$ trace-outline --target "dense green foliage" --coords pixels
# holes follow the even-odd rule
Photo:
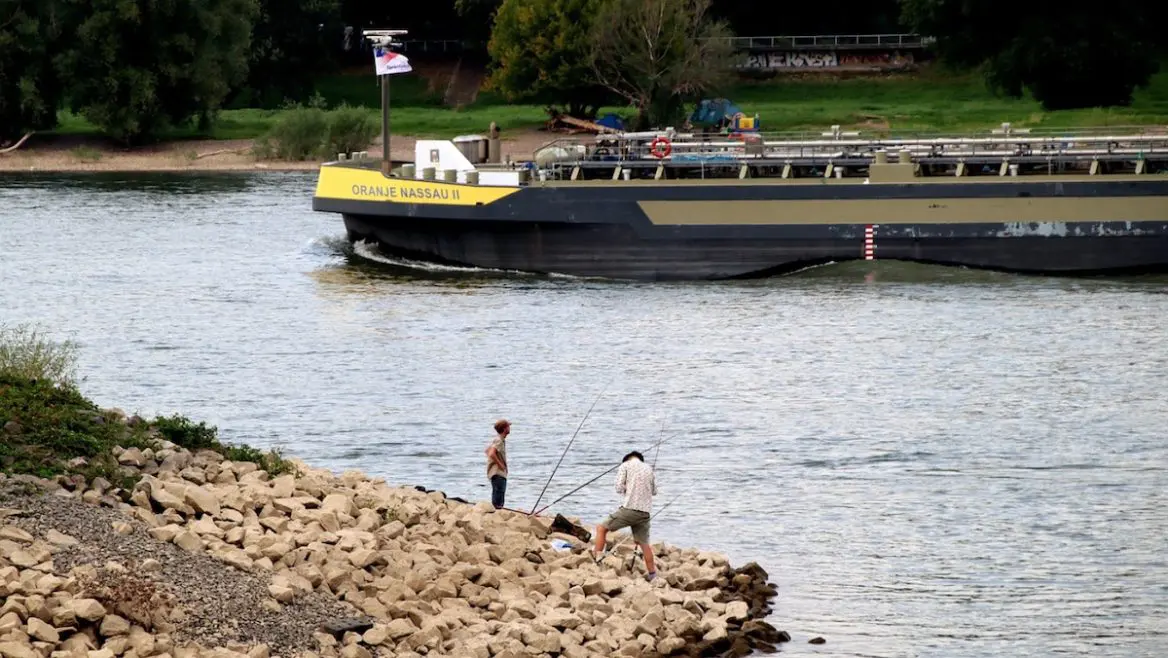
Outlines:
[[[61,97],[61,85],[52,64],[52,59],[64,27],[58,0],[4,0],[0,7],[0,145],[21,135],[26,131],[52,128],[56,123],[56,116]]]
[[[253,462],[273,475],[291,471],[293,466],[276,452],[266,452],[247,446],[226,445],[218,442],[216,429],[180,416],[160,417],[151,422],[126,418],[118,412],[103,410],[82,395],[72,383],[75,366],[75,346],[69,343],[55,343],[38,331],[25,326],[0,330],[0,472],[33,474],[41,478],[75,472],[89,478],[102,477],[118,487],[131,488],[133,476],[120,467],[114,455],[115,448],[157,449],[161,438],[191,450],[209,449],[220,453],[227,459]]]
[[[247,62],[251,31],[257,8],[255,0],[68,0],[76,16],[83,16],[57,59],[60,72],[69,77],[70,105],[109,135],[126,142],[140,141],[169,125],[185,123],[195,116],[206,125],[234,85],[241,83],[247,72]]]
[[[510,101],[536,101],[561,106],[572,116],[592,118],[606,98],[605,88],[596,82],[591,67],[591,59],[595,46],[592,33],[594,18],[605,0],[504,0],[497,10],[488,49],[495,65],[488,84]]]
[[[335,36],[341,32],[339,0],[259,0],[259,12],[252,34],[246,82],[235,100],[234,105],[271,108],[287,102],[305,100],[314,92],[314,79],[333,70],[335,65],[330,51],[336,47]]]
[[[59,386],[48,380],[28,380],[0,373],[0,429],[0,470],[11,473],[27,473],[43,477],[70,472],[79,472],[91,478],[101,476],[114,483],[120,478],[118,466],[112,454],[113,446],[146,448],[152,446],[145,425],[130,427],[119,422],[113,414],[104,412],[70,386]],[[77,457],[85,461],[73,462]]]
[[[905,21],[919,32],[936,36],[939,55],[957,66],[984,66],[989,84],[1007,94],[1018,98],[1027,90],[1047,109],[1129,105],[1135,88],[1145,85],[1157,69],[1156,46],[1163,45],[1162,32],[1168,13],[1162,3],[1147,2],[1078,3],[1057,6],[1040,3],[1018,3],[1005,0],[902,0]]]
[[[710,0],[607,0],[602,7],[590,35],[595,47],[592,60],[595,79],[628,101],[637,111],[636,127],[640,129],[673,124],[682,118],[685,105],[726,84],[732,75],[732,47],[728,40],[732,33],[724,22],[712,19],[709,13]]]

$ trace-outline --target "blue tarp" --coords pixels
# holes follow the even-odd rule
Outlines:
[[[727,99],[705,99],[700,102],[690,118],[690,122],[695,125],[709,126],[718,125],[742,111]]]
[[[618,115],[613,113],[609,113],[594,121],[598,124],[612,129],[624,131],[625,129],[625,125],[623,119]]]

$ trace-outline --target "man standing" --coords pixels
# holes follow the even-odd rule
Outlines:
[[[604,559],[607,531],[630,527],[634,541],[640,548],[644,557],[647,572],[646,579],[652,581],[656,576],[654,557],[650,543],[650,514],[652,506],[652,497],[657,494],[654,471],[649,465],[645,464],[642,454],[634,450],[624,457],[617,473],[616,492],[623,495],[623,503],[618,509],[603,520],[597,527],[595,546],[592,553],[595,561],[599,564]]]
[[[504,504],[508,472],[506,457],[506,451],[505,440],[509,434],[511,425],[506,419],[500,419],[493,424],[497,435],[488,446],[485,452],[487,459],[487,475],[491,483],[492,491],[492,504],[497,509],[502,508]]]

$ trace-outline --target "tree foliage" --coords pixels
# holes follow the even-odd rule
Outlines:
[[[341,38],[340,0],[258,0],[259,13],[252,34],[247,77],[244,92],[239,100],[250,106],[273,107],[288,101],[304,101],[314,91],[314,78],[330,71],[334,62],[330,51],[335,49]]]
[[[510,101],[539,101],[565,105],[570,116],[593,118],[606,96],[604,88],[594,82],[590,61],[594,47],[591,30],[594,18],[604,0],[504,0],[497,10],[488,49],[494,63],[494,68],[488,82],[490,88],[500,92]]]
[[[57,60],[59,73],[68,79],[71,106],[108,134],[125,142],[140,141],[169,125],[182,124],[197,116],[205,126],[233,87],[246,77],[251,32],[257,11],[256,0],[68,0],[80,20],[71,39],[67,41]]]
[[[709,14],[710,0],[608,0],[604,5],[593,28],[592,63],[595,78],[607,88],[629,101],[638,111],[637,127],[662,126],[680,118],[685,104],[726,83],[732,74],[733,48],[729,38],[733,35],[724,22],[712,19]]]
[[[1130,105],[1135,88],[1145,85],[1157,69],[1156,30],[1162,30],[1165,2],[1064,3],[1056,6],[1039,3],[1021,3],[998,0],[902,0],[903,20],[918,32],[935,36],[940,57],[958,66],[983,66],[990,86],[1017,98],[1027,89],[1048,110],[1103,106]]]
[[[52,58],[65,26],[58,0],[4,0],[0,10],[0,145],[29,131],[52,128],[56,123],[57,110],[61,96],[61,84],[52,66]]]

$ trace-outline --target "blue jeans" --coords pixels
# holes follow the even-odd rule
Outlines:
[[[490,478],[492,489],[492,504],[497,509],[503,507],[507,482],[507,477],[500,475],[495,475]]]

